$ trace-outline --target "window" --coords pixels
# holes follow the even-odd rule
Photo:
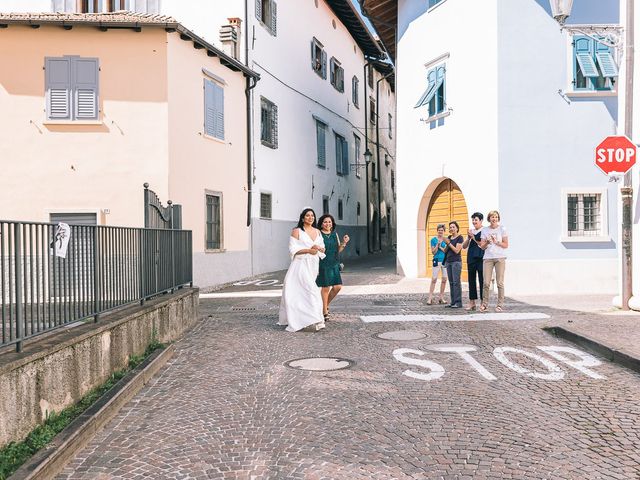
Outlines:
[[[333,56],[330,61],[330,82],[334,87],[334,88],[340,92],[344,92],[344,70],[341,66],[340,62],[336,59]]]
[[[348,153],[348,143],[344,137],[336,133],[335,135],[336,157],[336,171],[338,175],[347,175],[349,170]]]
[[[389,112],[388,117],[388,135],[391,140],[392,137],[392,129],[393,119],[391,114]]]
[[[562,194],[563,202],[563,228],[564,234],[562,240],[567,241],[577,240],[580,241],[608,241],[608,235],[606,217],[606,189],[574,189],[570,190],[563,190]]]
[[[277,36],[277,4],[272,0],[256,0],[256,17],[260,22],[272,35]]]
[[[340,198],[338,201],[338,220],[342,220],[343,218],[343,202]]]
[[[373,90],[374,70],[371,64],[367,66],[367,78],[368,86]]]
[[[260,217],[266,219],[272,219],[272,193],[260,193]]]
[[[221,201],[221,194],[206,194],[206,250],[218,250],[222,249],[222,229],[221,214],[222,210]]]
[[[353,105],[357,108],[359,108],[359,81],[357,77],[353,75],[352,80],[352,101]]]
[[[65,56],[61,57],[45,57],[46,119],[51,120],[66,120],[77,121],[98,119],[99,67],[99,60],[95,58],[88,58],[76,56]]]
[[[361,163],[360,162],[361,142],[360,138],[356,135],[354,133],[354,155],[355,173],[357,178],[361,177],[359,168],[360,168]]]
[[[394,201],[396,198],[396,187],[395,183],[396,183],[394,170],[391,170],[390,180],[393,197]]]
[[[95,13],[112,12],[124,10],[147,14],[159,14],[159,0],[81,0],[78,2],[75,0],[52,0],[53,12],[81,13]]]
[[[317,148],[317,166],[321,168],[326,168],[326,137],[327,125],[323,122],[317,119],[316,120],[316,126]]]
[[[313,38],[311,42],[311,62],[312,70],[323,79],[326,79],[326,53],[323,46],[317,39]]]
[[[369,97],[369,118],[371,123],[374,124],[376,123],[377,112],[376,111],[376,103],[373,97]]]
[[[323,215],[328,214],[329,214],[329,197],[327,196],[323,196],[322,203]]]
[[[618,75],[618,69],[612,54],[614,49],[592,38],[584,36],[573,36],[573,43],[574,51],[573,72],[574,76],[573,81],[574,89],[578,91],[583,90],[591,91],[604,90],[614,90],[615,79]]]
[[[360,216],[361,212],[361,206],[360,202],[357,202],[356,211],[357,216]]]
[[[261,140],[262,144],[270,148],[276,149],[278,146],[278,119],[277,106],[272,102],[261,96]]]
[[[224,92],[223,87],[208,79],[204,79],[204,131],[205,135],[219,139],[224,141]]]
[[[446,68],[442,65],[428,71],[427,76],[428,84],[427,88],[418,101],[414,108],[418,108],[428,104],[428,109],[429,117],[431,117],[444,112],[446,108],[445,92]]]

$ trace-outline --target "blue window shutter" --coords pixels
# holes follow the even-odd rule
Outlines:
[[[618,77],[618,68],[613,57],[611,52],[611,48],[606,45],[596,42],[596,59],[603,77],[608,78]]]
[[[592,51],[593,41],[587,37],[575,37],[574,41],[575,47],[575,55],[580,69],[584,77],[597,77],[599,76],[593,57],[593,49]]]
[[[427,88],[420,98],[416,104],[414,108],[418,108],[429,103],[433,97],[436,91],[437,75],[436,69],[432,69],[427,73],[428,84]]]
[[[349,160],[348,143],[345,138],[342,142],[342,171],[343,175],[347,175],[349,172]]]
[[[204,131],[206,135],[215,136],[215,129],[216,117],[215,108],[214,85],[212,81],[205,79],[204,80]]]
[[[271,3],[271,32],[275,37],[277,34],[277,3],[272,0]]]
[[[98,114],[99,62],[97,58],[73,58],[72,65],[74,105],[74,115],[75,119],[81,119],[98,120]]]
[[[316,120],[317,147],[317,165],[321,167],[326,167],[326,130],[325,125],[320,122]]]
[[[335,136],[336,164],[336,173],[341,175],[342,171],[342,158],[341,160],[342,153],[341,138],[340,136],[336,134]]]
[[[224,140],[224,88],[216,84],[213,84],[214,102],[215,119],[214,126],[214,136],[219,139]]]
[[[54,120],[71,120],[71,57],[63,57],[61,58],[45,58],[45,78],[46,106],[47,118]]]

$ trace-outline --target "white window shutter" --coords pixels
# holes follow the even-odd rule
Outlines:
[[[56,120],[71,120],[71,58],[67,57],[59,58],[45,58],[45,79],[46,101],[46,111],[47,119]]]
[[[97,58],[73,58],[73,69],[72,67],[73,76],[74,114],[75,119],[98,120],[98,113],[99,63]]]
[[[275,37],[277,34],[277,4],[276,2],[272,0],[271,3],[271,32]]]

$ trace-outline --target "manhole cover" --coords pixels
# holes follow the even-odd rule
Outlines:
[[[299,370],[316,371],[330,371],[348,368],[355,364],[355,362],[351,360],[341,358],[329,357],[317,357],[313,358],[305,358],[293,360],[286,362],[285,366]]]
[[[374,335],[378,338],[385,340],[395,340],[402,341],[417,340],[421,339],[426,338],[426,335],[422,333],[413,331],[406,331],[402,330],[400,331],[393,331],[381,333]]]

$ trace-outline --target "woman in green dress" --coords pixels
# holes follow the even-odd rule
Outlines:
[[[328,214],[321,216],[318,222],[325,245],[325,251],[326,257],[320,261],[319,272],[316,283],[321,289],[321,295],[323,303],[323,313],[325,320],[329,317],[329,305],[342,288],[342,281],[340,273],[340,266],[339,253],[343,251],[350,239],[348,235],[344,235],[341,242],[339,235],[335,232],[336,224],[333,216]]]

